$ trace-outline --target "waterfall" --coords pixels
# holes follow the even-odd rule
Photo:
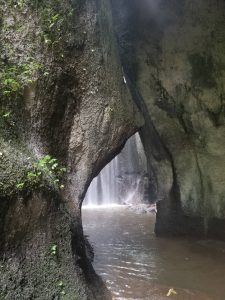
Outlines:
[[[94,178],[89,187],[84,200],[84,204],[89,206],[94,205],[128,204],[143,202],[146,194],[146,190],[148,187],[148,179],[146,158],[142,144],[138,132],[127,141],[127,142],[121,153],[114,158],[111,162],[102,169],[98,176]]]
[[[118,203],[117,194],[118,187],[117,186],[117,182],[116,180],[118,172],[118,168],[117,163],[118,157],[115,157],[99,174],[98,176],[94,178],[90,185],[85,198],[84,203],[84,204],[89,205],[98,205],[105,204],[103,205],[111,204],[115,203],[114,204]]]

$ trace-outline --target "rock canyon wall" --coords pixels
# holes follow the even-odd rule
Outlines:
[[[119,153],[129,137],[139,130],[147,158],[150,198],[157,202],[158,208],[156,230],[157,235],[173,234],[194,234],[225,238],[225,174],[224,170],[225,154],[225,96],[224,92],[225,62],[224,48],[225,44],[225,4],[223,0],[180,1],[122,0],[50,1],[46,4],[42,1],[8,1],[0,1],[0,53],[0,88],[0,226],[1,284],[0,299],[58,299],[62,294],[68,299],[105,299],[110,298],[101,281],[95,274],[86,257],[80,210],[83,198],[91,181],[109,161]],[[64,166],[66,170],[61,186],[57,186],[58,178],[51,175],[57,166]],[[47,154],[58,161],[52,171],[45,169]]]

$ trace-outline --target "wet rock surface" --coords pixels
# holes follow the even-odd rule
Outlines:
[[[129,1],[89,0],[77,6],[78,1],[74,1],[76,16],[72,25],[63,29],[68,43],[62,43],[58,40],[50,47],[43,23],[35,8],[12,7],[13,12],[6,9],[6,2],[1,3],[1,39],[6,47],[1,44],[1,64],[9,66],[18,62],[26,69],[26,57],[32,54],[45,68],[34,70],[40,75],[21,79],[22,84],[26,83],[18,98],[14,96],[9,103],[1,91],[0,148],[1,185],[0,190],[0,248],[2,280],[0,296],[4,299],[46,299],[47,290],[49,299],[67,291],[65,298],[69,300],[77,293],[79,299],[107,299],[111,297],[104,288],[100,279],[96,277],[86,257],[81,221],[80,208],[90,182],[110,160],[118,154],[129,137],[139,130],[147,158],[149,181],[149,193],[152,200],[157,201],[157,214],[156,231],[157,235],[192,234],[205,235],[225,239],[224,217],[225,213],[225,180],[224,163],[225,159],[224,74],[225,59],[224,52],[225,37],[224,32],[224,1],[200,1],[193,3],[189,1]],[[50,153],[67,168],[63,191],[47,189],[18,192],[16,186],[28,171],[28,156],[34,161]],[[51,255],[44,256],[54,244],[58,245],[62,257],[59,264],[54,262]],[[72,10],[72,2],[65,1],[67,9]],[[35,39],[40,35],[44,46]],[[14,21],[9,15],[14,12]]]
[[[120,55],[126,79],[134,100],[144,115],[145,125],[141,128],[140,133],[147,158],[150,177],[150,192],[152,197],[159,201],[156,228],[157,234],[179,234],[190,233],[214,235],[224,238],[224,205],[225,201],[224,145],[225,120],[224,109],[224,55],[222,50],[225,42],[224,35],[221,30],[224,26],[224,1],[213,3],[209,1],[200,1],[192,5],[187,1],[134,1],[125,1],[112,1],[114,24],[117,33]]]
[[[155,204],[151,205],[147,204],[138,204],[136,205],[128,205],[128,210],[130,210],[136,213],[141,214],[151,214],[155,215],[157,212],[156,206]]]
[[[76,17],[70,27],[59,28],[64,30],[63,36],[68,43],[59,42],[56,48],[40,43],[37,47],[34,36],[40,32],[43,20],[36,8],[24,2],[20,7],[3,5],[1,13],[1,36],[12,48],[12,63],[21,62],[23,66],[27,53],[35,51],[32,55],[46,67],[35,76],[33,84],[28,84],[24,89],[24,96],[13,101],[4,101],[1,93],[0,114],[7,116],[1,119],[0,128],[0,140],[1,150],[0,163],[2,181],[0,199],[1,222],[0,251],[1,268],[0,299],[58,299],[62,298],[70,300],[79,299],[111,299],[111,295],[104,286],[102,281],[95,273],[86,255],[81,221],[80,206],[87,188],[92,179],[109,160],[121,150],[127,138],[135,132],[143,123],[141,116],[134,104],[123,80],[123,75],[116,49],[111,21],[111,11],[108,1],[88,1],[79,5],[74,5]],[[21,180],[26,177],[33,165],[41,158],[48,154],[57,159],[58,163],[66,168],[62,190],[50,188],[44,184],[28,191]],[[15,14],[15,25],[19,25],[26,14],[26,31],[18,31],[13,35],[15,28],[7,25],[9,13]],[[50,1],[44,11],[51,18],[57,8],[55,2]],[[70,1],[66,1],[65,6],[55,18],[61,18],[65,8],[72,9]],[[13,43],[13,37],[21,43]],[[32,26],[27,25],[32,18]],[[62,17],[69,20],[67,15]],[[6,50],[3,46],[1,53]],[[21,101],[19,106],[16,100]],[[17,189],[18,183],[21,190]],[[23,50],[17,48],[22,46]]]

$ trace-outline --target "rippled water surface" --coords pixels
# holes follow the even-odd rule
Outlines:
[[[225,300],[225,243],[220,242],[183,239],[174,239],[156,238],[153,232],[154,228],[155,217],[150,215],[139,215],[123,207],[112,207],[108,208],[86,208],[82,209],[84,231],[93,247],[95,252],[94,267],[97,273],[101,276],[112,293],[115,299],[153,299],[177,299],[184,300],[188,299],[205,300]],[[178,293],[167,297],[166,295],[171,287]]]

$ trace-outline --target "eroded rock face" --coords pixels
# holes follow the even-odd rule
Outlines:
[[[0,157],[1,176],[4,180],[1,186],[1,220],[0,224],[1,232],[0,250],[1,258],[1,284],[0,299],[59,299],[63,294],[65,299],[112,299],[102,282],[95,274],[86,257],[85,244],[82,231],[80,207],[87,188],[91,180],[109,160],[119,152],[128,137],[138,130],[143,124],[143,120],[130,95],[128,88],[124,83],[122,70],[116,48],[111,21],[111,11],[108,1],[89,1],[76,5],[79,1],[66,2],[65,7],[71,10],[74,2],[75,16],[74,24],[64,29],[66,43],[62,44],[63,36],[56,32],[57,44],[50,40],[50,34],[42,31],[42,15],[50,14],[46,20],[48,28],[59,26],[58,21],[63,22],[67,15],[63,16],[55,14],[55,1],[48,3],[49,7],[38,10],[25,2],[19,7],[9,6],[15,16],[13,26],[8,26],[8,12],[5,2],[3,7],[1,35],[12,47],[12,57],[8,57],[5,48],[1,48],[5,61],[10,60],[10,64],[20,63],[19,67],[24,68],[26,56],[31,51],[36,60],[44,65],[43,73],[27,80],[19,110],[16,105],[17,101],[8,101],[4,98],[5,92],[1,94],[0,112],[6,120],[1,125],[0,141],[2,153]],[[35,161],[49,153],[68,169],[64,179],[64,188],[61,192],[45,186],[39,186],[27,191],[21,179],[27,177],[29,169]],[[44,46],[35,42],[36,48],[28,46],[32,41],[32,36],[38,36],[39,32],[44,40]],[[32,26],[28,26],[25,31],[13,28],[26,16],[25,26],[31,21]],[[13,43],[12,37],[15,30],[15,40],[20,40],[20,43]],[[11,116],[15,116],[18,121],[11,124]]]
[[[62,43],[63,35],[56,34],[56,41],[50,40],[51,35],[46,28],[53,28],[60,19],[50,8],[42,13],[49,15],[43,23],[35,7],[28,8],[25,2],[14,8],[15,18],[10,17],[6,9],[6,2],[1,2],[1,39],[7,47],[1,50],[1,64],[22,63],[23,76],[28,62],[36,72],[39,67],[25,59],[30,53],[45,66],[41,76],[23,77],[21,82],[26,82],[22,102],[8,102],[1,92],[0,113],[5,116],[0,121],[0,165],[1,169],[0,204],[0,227],[1,283],[0,298],[11,299],[46,299],[46,295],[57,298],[65,291],[67,299],[108,299],[110,296],[94,273],[86,258],[80,211],[81,204],[88,186],[92,179],[122,148],[127,138],[139,129],[148,161],[148,170],[150,175],[151,197],[158,201],[156,232],[162,234],[198,233],[203,234],[204,230],[213,236],[224,238],[224,204],[225,184],[224,161],[225,157],[224,90],[224,2],[204,0],[193,3],[189,1],[102,0],[87,0],[82,5],[77,1],[64,1],[69,10],[75,5],[77,15],[72,26],[64,28],[66,43]],[[63,191],[49,190],[45,187],[26,193],[17,193],[15,186],[28,170],[30,157],[34,160],[50,153],[68,168]],[[11,80],[2,84],[15,89],[17,84]],[[117,34],[119,48],[113,32],[114,28]],[[57,245],[56,257],[52,252]],[[38,42],[38,35],[45,46]],[[17,20],[21,26],[15,28]],[[12,117],[6,116],[10,110]],[[112,10],[114,22],[112,26]]]
[[[146,124],[141,131],[142,138],[149,161],[149,167],[152,171],[153,189],[156,199],[160,200],[158,210],[158,218],[156,230],[160,233],[180,231],[184,233],[189,231],[203,233],[204,229],[211,234],[220,232],[220,236],[224,237],[224,228],[223,221],[225,214],[224,208],[225,202],[225,174],[224,170],[225,152],[224,78],[225,74],[225,57],[223,51],[225,45],[224,24],[224,1],[200,1],[193,3],[186,1],[144,1],[132,1],[132,5],[126,1],[113,1],[115,25],[118,37],[123,65],[134,96],[145,117]],[[220,220],[216,229],[215,219]],[[153,126],[155,130],[148,128]]]

